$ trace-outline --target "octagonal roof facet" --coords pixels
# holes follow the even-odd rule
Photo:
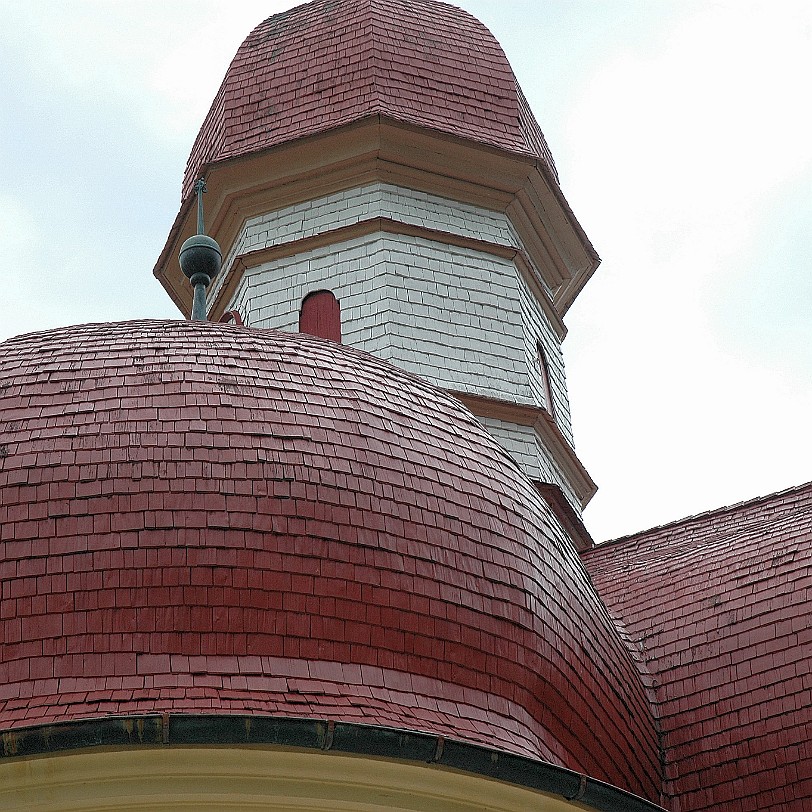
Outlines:
[[[525,100],[508,61],[498,42],[483,24],[459,8],[431,0],[318,0],[269,18],[255,28],[236,53],[191,151],[184,179],[183,198],[189,197],[195,179],[205,165],[241,156],[377,115],[543,160],[555,177],[553,160],[542,133]]]

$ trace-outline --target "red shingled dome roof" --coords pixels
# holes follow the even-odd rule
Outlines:
[[[204,165],[256,152],[375,115],[428,128],[509,151],[541,158],[555,175],[554,164],[543,135],[528,106],[501,47],[484,25],[462,9],[431,0],[318,0],[264,20],[243,42],[232,62],[193,147],[184,180],[184,199]]]
[[[656,737],[640,679],[572,548],[560,535],[534,488],[465,408],[447,394],[366,354],[309,336],[194,322],[140,322],[76,327],[11,339],[0,346],[0,577],[0,730],[65,720],[150,712],[264,713],[395,726],[473,741],[569,766],[650,798],[657,795]]]

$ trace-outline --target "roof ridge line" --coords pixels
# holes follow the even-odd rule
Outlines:
[[[610,545],[625,543],[631,540],[650,535],[655,532],[664,530],[682,525],[686,525],[703,520],[715,515],[722,515],[754,506],[761,502],[766,503],[780,497],[793,493],[800,493],[806,489],[812,490],[812,480],[801,484],[760,496],[755,497],[728,505],[721,506],[657,525],[635,532],[597,543],[593,549],[585,551],[585,556],[591,552]]]
[[[382,92],[380,86],[380,69],[383,64],[383,60],[380,45],[381,38],[376,14],[372,13],[375,0],[362,0],[365,4],[372,31],[372,35],[369,39],[371,47],[371,63],[373,68],[372,77],[373,99],[370,112],[380,116],[384,111]]]

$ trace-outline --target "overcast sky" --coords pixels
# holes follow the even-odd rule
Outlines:
[[[804,0],[530,0],[464,0],[460,4],[488,25],[502,44],[550,144],[567,198],[604,261],[568,314],[565,348],[577,450],[601,489],[584,516],[595,539],[605,539],[812,480],[812,104],[812,4]],[[240,2],[0,0],[0,241],[4,297],[0,309],[0,338],[72,323],[180,315],[150,273],[179,206],[180,184],[188,151],[234,51],[256,23],[295,2]]]

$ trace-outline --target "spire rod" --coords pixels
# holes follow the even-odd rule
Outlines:
[[[207,191],[205,179],[201,177],[194,183],[194,190],[197,196],[197,234],[188,238],[182,245],[178,256],[182,271],[189,278],[194,290],[191,320],[207,321],[206,289],[221,268],[222,256],[219,246],[215,240],[205,234],[203,202],[203,193]]]
[[[197,196],[197,235],[205,235],[203,199],[203,195],[207,190],[205,179],[202,177],[195,182],[194,189]]]

